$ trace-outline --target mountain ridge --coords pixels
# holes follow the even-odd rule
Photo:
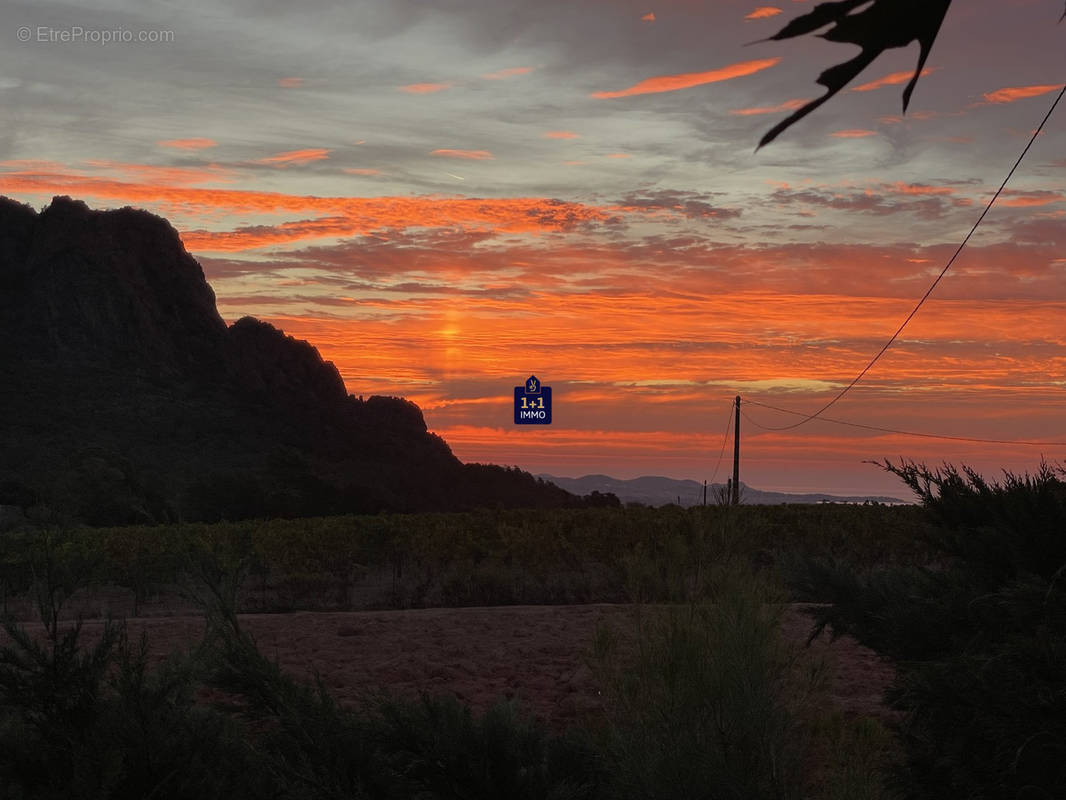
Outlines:
[[[632,479],[618,479],[602,474],[592,474],[574,478],[555,476],[545,473],[538,473],[536,477],[546,480],[571,492],[583,495],[595,492],[615,494],[621,502],[641,503],[647,505],[662,505],[680,502],[682,506],[700,505],[703,501],[703,484],[694,480],[673,479],[662,476],[642,476]],[[773,492],[755,489],[741,481],[741,502],[747,504],[819,503],[824,502],[855,503],[880,503],[905,504],[903,500],[895,497],[870,495],[843,496],[826,493],[795,493]],[[707,484],[707,504],[716,504],[717,500],[726,490],[726,484]]]
[[[42,211],[0,196],[0,503],[31,499],[72,519],[96,524],[386,511],[455,510],[490,505],[566,506],[580,500],[517,469],[461,463],[442,439],[428,430],[420,408],[403,398],[350,396],[334,363],[324,360],[313,345],[288,335],[269,323],[245,316],[228,326],[216,310],[215,297],[199,263],[186,251],[177,231],[165,219],[136,208],[94,210],[82,201],[58,195]]]

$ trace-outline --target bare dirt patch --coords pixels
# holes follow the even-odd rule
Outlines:
[[[596,604],[569,606],[512,606],[473,608],[437,608],[393,611],[313,612],[238,615],[242,626],[254,637],[261,652],[299,680],[311,680],[317,671],[335,698],[344,705],[356,704],[366,692],[382,689],[402,695],[453,693],[476,711],[484,711],[500,698],[518,698],[522,706],[554,728],[562,728],[603,707],[595,677],[584,661],[599,623],[606,623],[625,630],[636,612],[632,606]],[[811,645],[816,655],[825,656],[829,665],[831,702],[846,714],[888,716],[880,697],[893,676],[891,666],[847,636],[830,644],[825,633]],[[128,631],[132,640],[146,633],[151,659],[157,662],[176,650],[194,646],[203,636],[205,624],[201,616],[128,618]],[[812,625],[799,604],[792,606],[782,626],[789,641],[804,642]],[[96,639],[103,621],[87,620],[82,627],[87,641]],[[36,635],[43,635],[43,628],[37,623],[26,625]],[[8,643],[0,631],[0,643]]]

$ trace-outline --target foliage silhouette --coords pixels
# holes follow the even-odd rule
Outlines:
[[[968,797],[1012,799],[1066,797],[1066,606],[1066,487],[1063,468],[1043,465],[1034,476],[1006,474],[1002,482],[987,481],[972,470],[886,462],[880,465],[905,481],[921,499],[930,520],[928,539],[939,559],[925,568],[884,567],[870,571],[832,560],[809,560],[791,576],[799,599],[816,599],[827,604],[813,611],[817,622],[813,635],[829,624],[835,637],[847,633],[895,663],[897,676],[885,699],[905,715],[898,732],[906,754],[906,767],[898,776],[908,798]]]
[[[818,4],[813,10],[795,18],[768,40],[780,40],[808,34],[831,24],[831,28],[819,36],[829,41],[858,45],[862,51],[853,58],[829,68],[819,75],[817,82],[828,90],[824,95],[807,103],[769,130],[759,142],[759,148],[768,144],[793,124],[809,114],[834,96],[887,49],[904,47],[915,41],[919,42],[920,50],[915,72],[902,93],[903,111],[906,112],[910,99],[952,0],[872,0],[838,0]],[[868,3],[868,8],[855,11]]]

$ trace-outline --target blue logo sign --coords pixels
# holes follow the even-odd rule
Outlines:
[[[551,387],[543,386],[540,381],[535,375],[531,375],[526,381],[524,385],[514,387],[514,424],[551,424],[552,418],[552,392]]]

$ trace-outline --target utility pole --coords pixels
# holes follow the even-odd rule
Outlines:
[[[705,478],[703,488],[703,498],[702,505],[706,507],[707,495],[707,481]]]
[[[735,399],[734,445],[734,453],[731,501],[731,505],[739,505],[740,501],[739,492],[739,469],[740,447],[740,410],[741,398],[738,394]]]

